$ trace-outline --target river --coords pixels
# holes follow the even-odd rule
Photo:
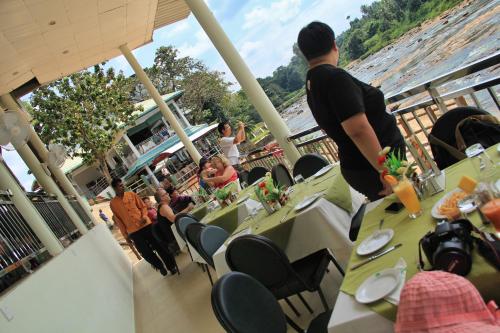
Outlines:
[[[411,87],[498,52],[500,48],[500,0],[473,0],[464,2],[458,6],[444,13],[439,17],[411,30],[389,46],[363,60],[353,62],[345,69],[359,79],[375,86],[381,86],[382,91],[388,96],[407,89]],[[296,133],[316,125],[304,97],[281,113],[292,133]],[[500,65],[494,67],[441,87],[440,92],[475,83],[500,75]],[[477,94],[483,108],[498,115],[496,108],[488,94],[484,91]]]

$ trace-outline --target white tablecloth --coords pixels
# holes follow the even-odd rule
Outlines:
[[[394,332],[393,327],[394,323],[373,311],[368,307],[355,301],[355,298],[341,291],[340,290],[328,326],[328,333],[363,333],[367,332],[374,333],[389,333]],[[365,214],[382,203],[383,199],[368,204],[366,208]]]
[[[365,200],[364,196],[355,190],[351,189],[352,202],[353,206],[353,213],[349,213],[326,200],[322,198],[296,216],[294,221],[285,252],[291,261],[295,261],[324,248],[330,249],[333,254],[341,266],[345,267],[348,262],[353,245],[349,238],[349,231],[352,217],[358,210]],[[216,272],[219,277],[230,271],[226,263],[225,258],[226,246],[222,245],[213,256]]]

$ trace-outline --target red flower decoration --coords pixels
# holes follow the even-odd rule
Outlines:
[[[261,188],[264,188],[266,184],[264,183],[266,182],[261,182],[261,184],[260,182],[258,186]]]
[[[382,178],[386,175],[388,174],[388,170],[386,169],[385,168],[382,172],[381,177],[382,175]]]
[[[384,164],[386,160],[386,156],[384,155],[380,156],[378,158],[378,163],[379,165],[383,165]]]
[[[266,188],[264,191],[264,195],[267,195],[269,192]]]

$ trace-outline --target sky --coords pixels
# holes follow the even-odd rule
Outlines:
[[[322,21],[330,25],[338,35],[349,27],[348,15],[352,19],[360,16],[360,6],[371,3],[375,0],[205,0],[221,25],[244,59],[252,72],[257,77],[269,76],[279,66],[288,64],[293,54],[292,47],[301,28],[310,22],[316,20]],[[141,66],[150,67],[153,63],[156,49],[162,46],[172,45],[177,48],[182,56],[189,56],[203,61],[210,69],[224,72],[227,80],[233,83],[232,89],[236,90],[240,88],[236,80],[192,14],[188,18],[157,30],[153,33],[153,42],[133,51]],[[27,168],[16,152],[10,152],[2,151],[3,157],[25,188],[29,189],[34,178],[27,174]],[[134,73],[123,56],[110,60],[107,65],[123,71],[127,76]]]

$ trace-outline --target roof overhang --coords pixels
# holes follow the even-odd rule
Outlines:
[[[125,44],[134,49],[152,41],[153,30],[186,18],[190,13],[189,8],[183,0],[0,0],[0,96],[20,88],[25,93],[29,91],[28,87],[34,87],[45,84],[120,55],[119,46]]]

